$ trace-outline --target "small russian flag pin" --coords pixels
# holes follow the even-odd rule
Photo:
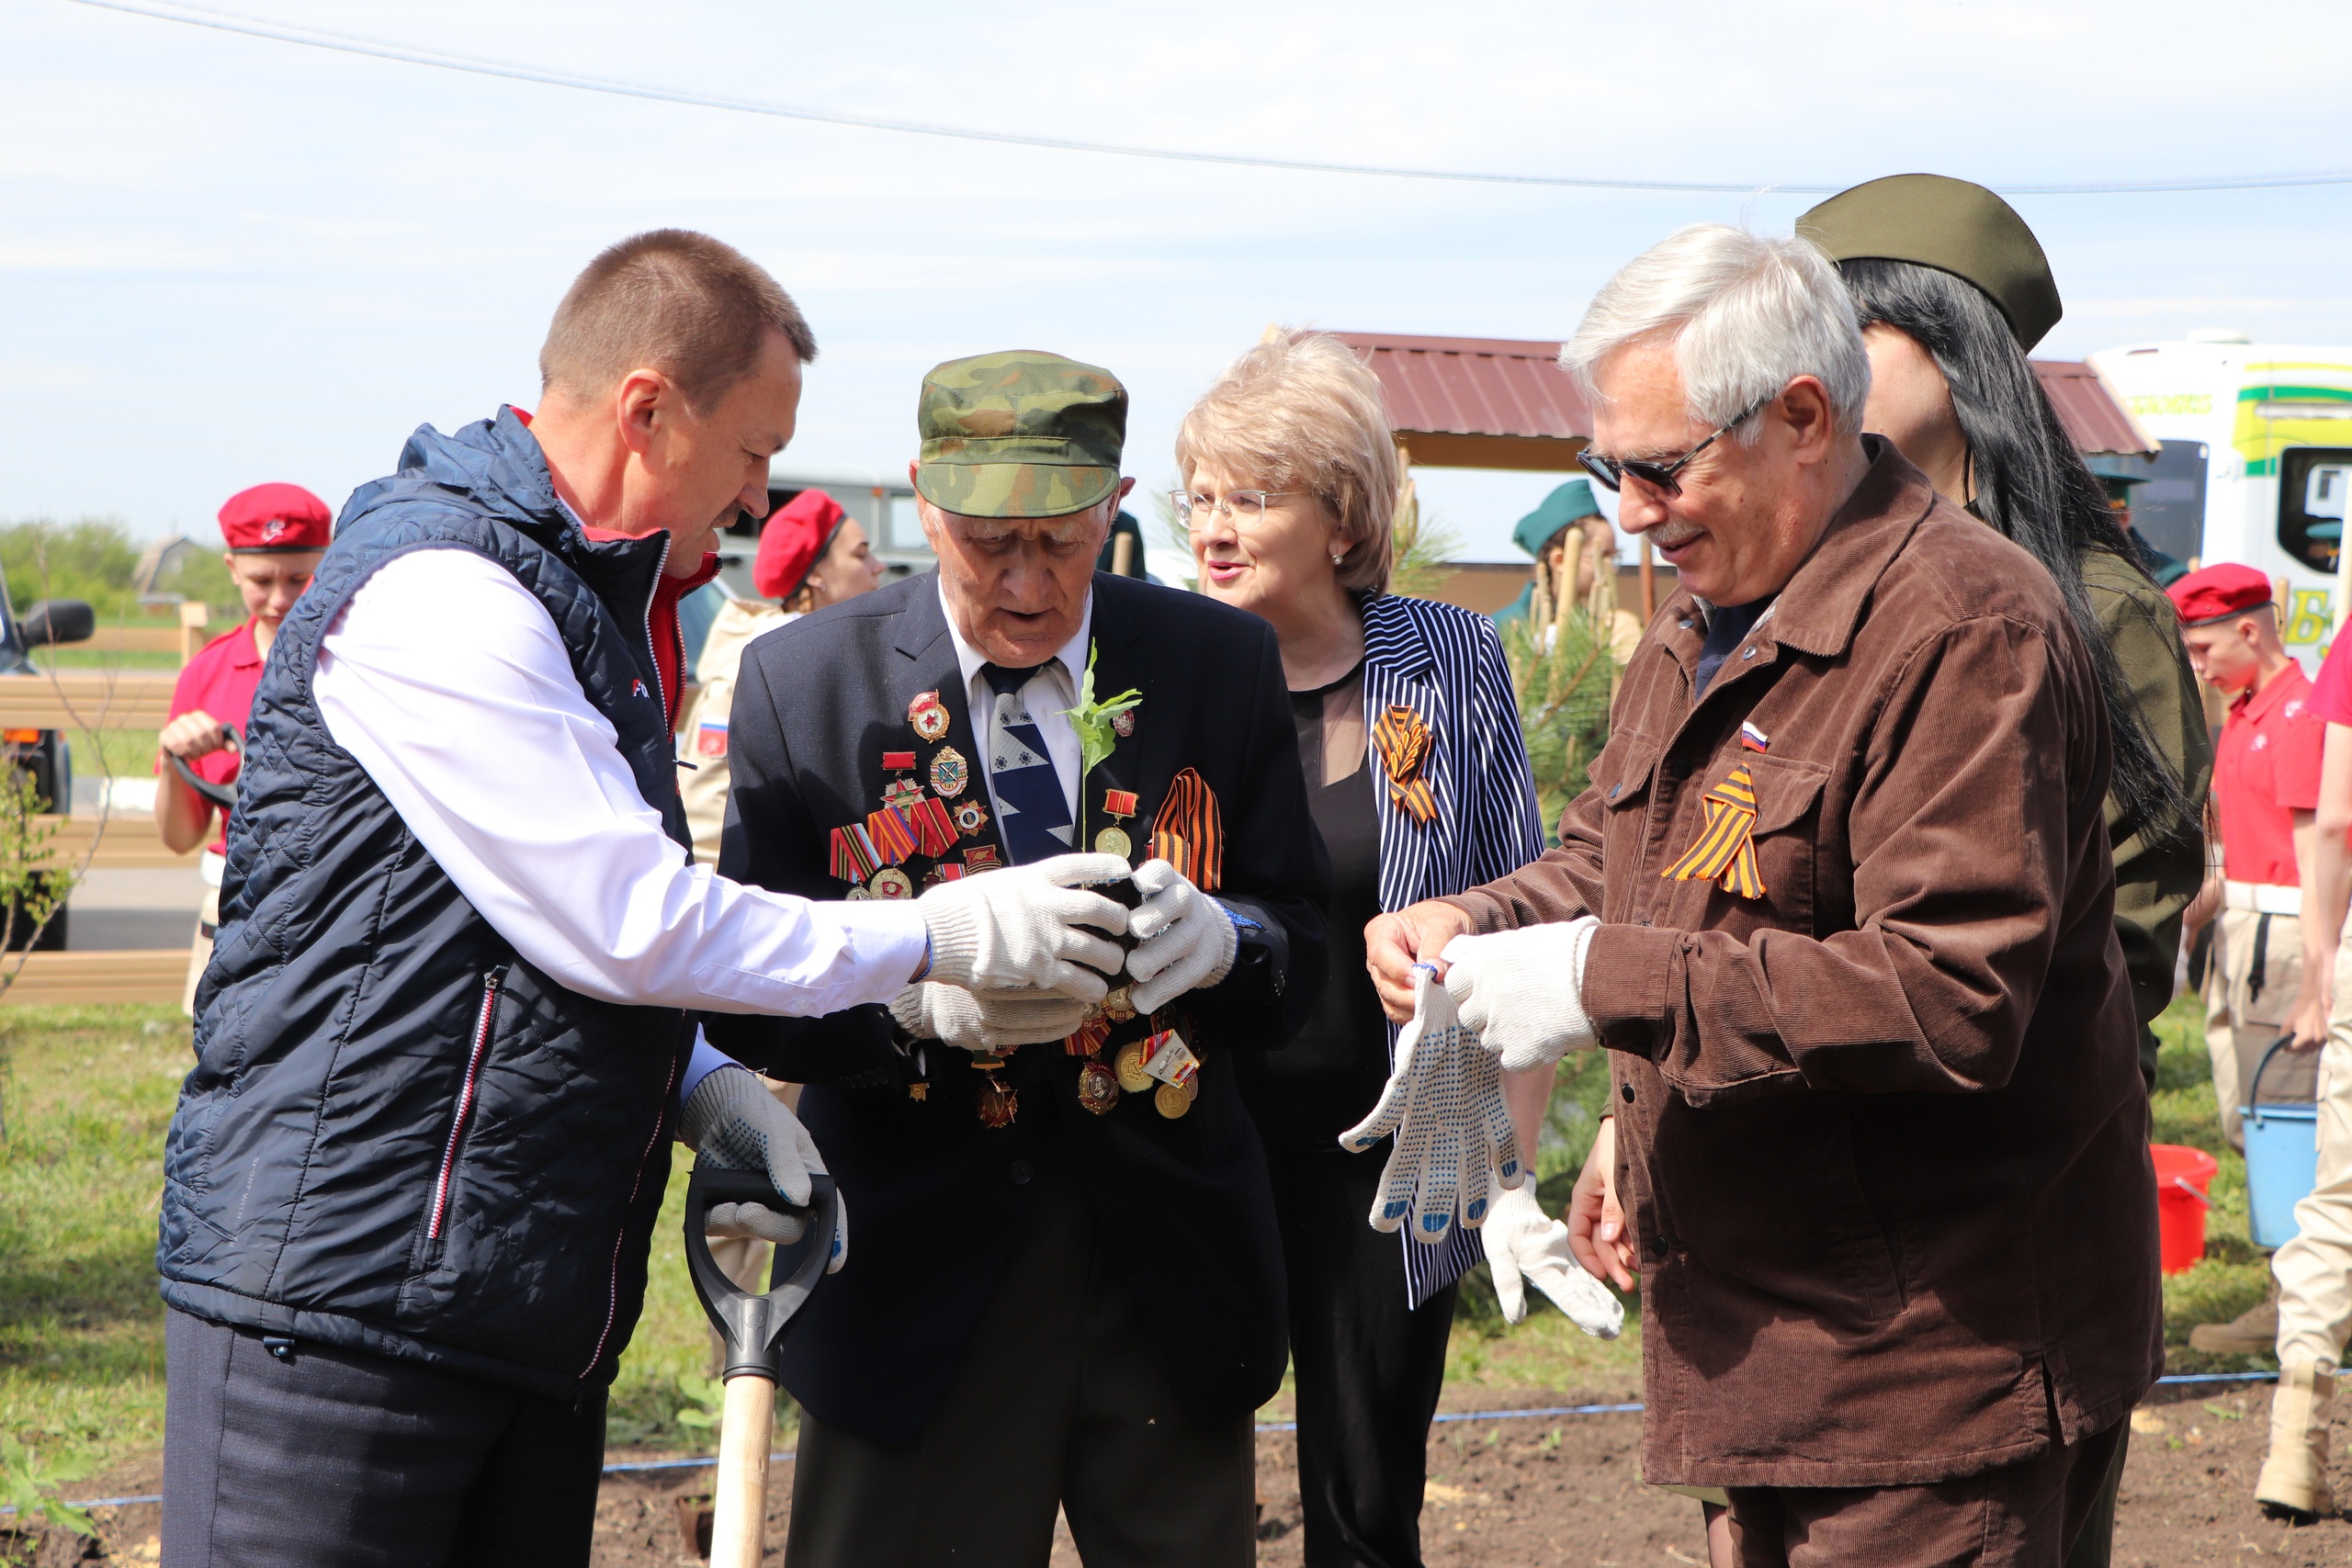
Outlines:
[[[1770,746],[1769,739],[1754,723],[1743,721],[1741,728],[1740,742],[1743,749],[1761,753],[1769,753]]]

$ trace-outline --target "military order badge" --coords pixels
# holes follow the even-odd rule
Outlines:
[[[936,691],[927,691],[917,694],[910,702],[908,713],[909,720],[918,736],[925,741],[936,741],[942,739],[949,730],[951,719]]]
[[[988,812],[976,798],[961,802],[952,808],[951,817],[954,826],[963,837],[976,837],[987,829],[989,819]]]
[[[968,784],[970,775],[968,761],[954,747],[944,747],[933,757],[929,772],[932,787],[938,795],[944,798],[952,798],[961,794]]]

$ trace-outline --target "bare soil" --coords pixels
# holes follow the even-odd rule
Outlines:
[[[1625,1414],[1443,1424],[1433,1429],[1423,1525],[1424,1555],[1432,1568],[1517,1568],[1523,1564],[1577,1564],[1590,1568],[1661,1568],[1706,1562],[1697,1504],[1643,1485],[1638,1475],[1639,1416]],[[2341,1517],[2301,1528],[2265,1518],[2251,1496],[2267,1438],[2267,1387],[2213,1393],[2173,1389],[2137,1413],[2119,1514],[2117,1568],[2180,1568],[2203,1563],[2261,1564],[2268,1568],[2340,1568],[2352,1563],[2352,1519]],[[599,1498],[595,1568],[695,1568],[699,1561],[682,1536],[678,1501],[707,1484],[707,1471],[683,1470],[608,1476]],[[1260,1438],[1261,1562],[1268,1568],[1299,1568],[1304,1560],[1293,1438],[1272,1432]],[[158,1506],[93,1509],[102,1535],[96,1544],[34,1532],[38,1564],[156,1562]],[[82,1495],[152,1494],[160,1483],[160,1456],[151,1456],[76,1488]],[[1618,1388],[1482,1397],[1483,1410],[1619,1402],[1634,1396]],[[792,1466],[779,1462],[771,1480],[771,1562],[779,1562],[790,1502]],[[2352,1497],[2352,1422],[2337,1419],[2334,1481],[2338,1497]],[[1066,1532],[1059,1532],[1052,1568],[1079,1568]],[[0,1546],[20,1547],[2,1532]]]

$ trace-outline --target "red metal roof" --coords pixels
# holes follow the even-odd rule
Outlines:
[[[1396,429],[1418,465],[1566,468],[1589,434],[1590,419],[1581,396],[1557,363],[1559,343],[1340,333],[1335,334],[1365,356],[1383,384]]]
[[[1556,365],[1559,343],[1341,333],[1334,334],[1363,355],[1383,383],[1396,431],[1418,466],[1566,469],[1590,433],[1589,412],[1573,382]],[[2087,363],[2035,360],[2033,367],[2070,435],[2083,453],[2154,453],[2158,448]]]
[[[2086,455],[2157,454],[2160,448],[2136,421],[2093,367],[2087,363],[2036,360],[2031,362],[2042,388],[2077,448]]]

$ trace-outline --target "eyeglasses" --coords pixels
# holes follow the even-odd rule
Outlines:
[[[1184,491],[1168,491],[1177,518],[1189,533],[1207,526],[1210,515],[1222,514],[1238,530],[1246,530],[1261,521],[1271,500],[1306,492],[1239,490],[1229,492],[1222,500]]]
[[[1600,483],[1611,492],[1619,491],[1623,475],[1630,474],[1672,497],[1681,494],[1678,473],[1715,441],[1757,413],[1779,394],[1758,400],[1670,464],[1638,458],[1620,459],[1594,454],[1588,448],[1577,453],[1577,462]]]

